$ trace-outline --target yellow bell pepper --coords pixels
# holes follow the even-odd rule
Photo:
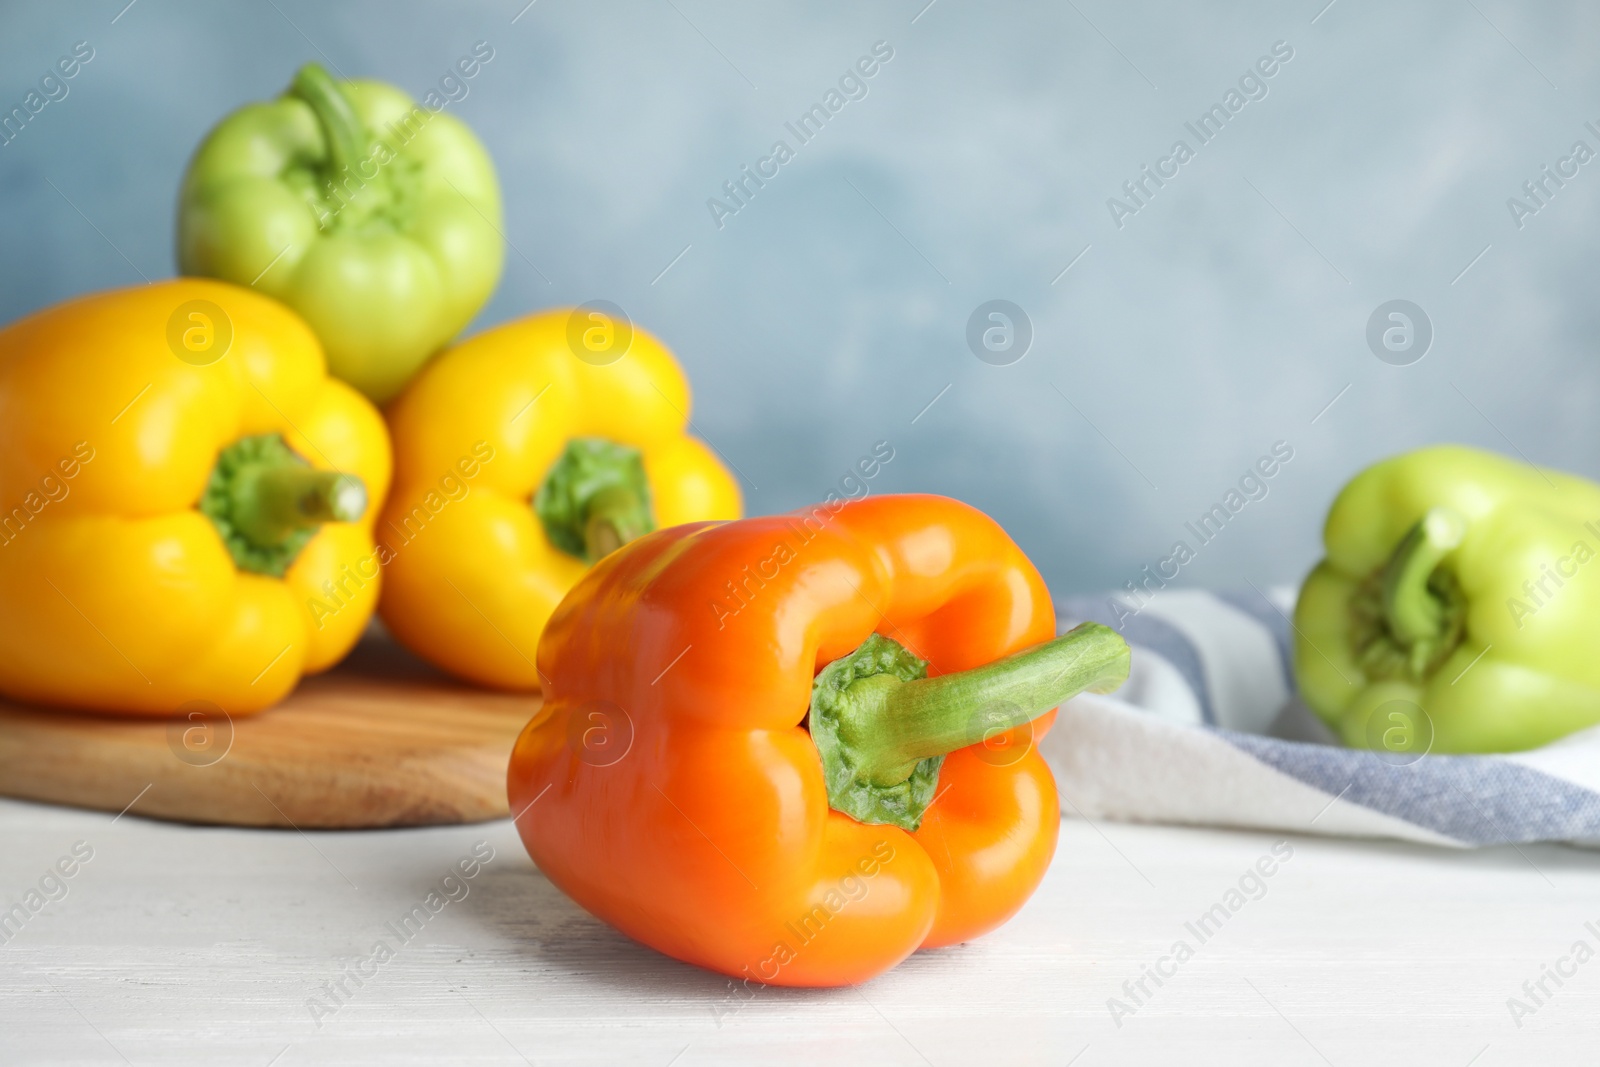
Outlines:
[[[479,334],[434,358],[388,411],[396,464],[395,484],[378,531],[385,573],[380,608],[384,624],[403,644],[445,669],[480,684],[509,689],[538,688],[535,654],[541,631],[556,606],[596,558],[653,528],[740,517],[741,499],[736,482],[705,444],[686,434],[690,401],[687,382],[668,349],[643,330],[595,311],[563,309],[534,315]]]
[[[391,476],[391,458],[381,416],[357,391],[328,376],[322,350],[310,328],[291,310],[248,289],[204,279],[180,279],[77,298],[0,330],[0,692],[16,700],[139,715],[172,715],[192,701],[205,701],[234,716],[267,708],[290,691],[302,673],[330,667],[355,643],[376,604],[379,586],[370,525]],[[314,605],[332,587],[353,590],[341,611],[320,616]],[[351,574],[372,571],[357,589]]]

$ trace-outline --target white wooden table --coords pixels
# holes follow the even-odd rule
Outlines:
[[[0,947],[0,1064],[567,1064],[969,1064],[1402,1064],[1406,1067],[1600,1062],[1600,959],[1562,965],[1574,973],[1517,1026],[1506,1004],[1581,939],[1599,949],[1600,856],[1552,846],[1456,853],[1402,845],[1295,837],[1292,856],[1202,944],[1190,929],[1279,839],[1275,835],[1066,821],[1056,862],[1038,895],[1009,926],[973,944],[920,955],[858,990],[765,990],[743,999],[724,980],[635,946],[577,909],[535,871],[508,823],[411,831],[310,834],[196,828],[93,813],[0,800],[0,908],[22,899],[81,840],[94,857],[44,888],[55,895]],[[496,855],[406,943],[389,929],[481,841]],[[1123,990],[1182,939],[1195,951],[1158,987],[1147,977],[1139,1005]],[[317,1013],[307,1003],[352,964],[363,983]],[[374,963],[370,948],[380,937],[397,946],[393,959]],[[1115,996],[1137,1010],[1115,1023],[1107,1002]]]

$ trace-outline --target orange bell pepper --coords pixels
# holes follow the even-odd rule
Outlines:
[[[522,840],[543,872],[582,906],[630,936],[679,959],[755,983],[826,987],[865,981],[919,949],[969,940],[1009,920],[1037,887],[1054,853],[1060,811],[1052,774],[1032,744],[1053,722],[1055,704],[1080,690],[1110,691],[1127,676],[1128,648],[1114,631],[1089,623],[1056,640],[1052,602],[1036,569],[993,520],[956,500],[921,495],[864,498],[785,516],[686,525],[649,534],[605,558],[576,585],[554,612],[537,649],[546,702],[518,739],[508,770],[508,794]]]

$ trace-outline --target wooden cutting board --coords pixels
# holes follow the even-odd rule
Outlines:
[[[231,721],[216,715],[164,722],[63,713],[0,701],[0,795],[193,823],[309,829],[367,828],[469,823],[507,817],[506,767],[515,738],[540,705],[538,694],[508,694],[470,688],[435,670],[375,630],[333,671],[304,680],[285,702],[268,712]]]

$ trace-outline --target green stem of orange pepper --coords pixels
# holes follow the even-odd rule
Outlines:
[[[926,664],[895,642],[878,634],[820,672],[813,690],[811,732],[822,758],[832,807],[863,822],[890,823],[914,831],[932,798],[943,756],[1030,721],[1079,692],[1110,692],[1126,680],[1130,661],[1129,647],[1113,629],[1087,622],[1060,637],[972,670],[925,678]]]

